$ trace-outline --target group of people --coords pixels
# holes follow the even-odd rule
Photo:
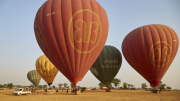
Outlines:
[[[38,93],[34,92],[37,90],[33,89],[32,88],[31,93],[35,95],[36,93],[38,96]]]
[[[163,89],[156,90],[158,89],[151,89],[151,91],[153,94],[155,90],[157,92],[158,90],[160,94],[162,90]]]
[[[81,91],[81,96],[83,93],[83,89],[79,90],[81,89],[73,89],[72,91],[71,89],[71,94],[73,94],[73,95],[77,93],[77,91]],[[68,88],[66,91],[66,96],[68,93]]]

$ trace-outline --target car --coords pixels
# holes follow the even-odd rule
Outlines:
[[[92,90],[96,90],[96,88],[92,88],[94,89],[90,89]]]
[[[17,88],[13,93],[13,95],[26,95],[31,93],[31,91],[24,91],[23,88]]]

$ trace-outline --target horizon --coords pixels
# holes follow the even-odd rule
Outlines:
[[[33,84],[27,79],[27,73],[31,70],[36,70],[35,63],[38,58],[39,57],[44,54],[39,47],[36,40],[34,32],[34,21],[37,11],[46,0],[33,0],[29,1],[21,0],[16,1],[8,0],[2,0],[0,3],[0,17],[1,15],[0,24],[0,47],[1,45],[0,54],[0,65],[1,69],[0,74],[0,84],[5,84],[12,83],[15,85],[29,85]],[[171,1],[167,0],[155,0],[147,1],[139,0],[133,1],[125,0],[119,1],[121,0],[112,1],[96,0],[106,11],[108,17],[109,23],[109,28],[108,37],[105,45],[111,45],[117,48],[121,52],[122,58],[122,64],[118,73],[115,78],[122,80],[120,86],[122,86],[124,82],[135,85],[136,88],[141,87],[141,83],[146,83],[149,88],[149,82],[145,79],[128,64],[122,53],[121,45],[123,40],[128,33],[137,28],[144,25],[153,24],[161,24],[166,25],[172,28],[177,34],[180,39],[180,11],[179,13],[180,5],[179,7],[180,1],[176,0]],[[180,89],[180,62],[179,64],[180,56],[180,52],[178,51],[172,63],[167,71],[163,77],[161,81],[166,84],[166,87],[169,86],[173,89]],[[89,70],[81,81],[77,83],[77,86],[86,87],[98,87],[99,81]],[[59,83],[68,83],[69,86],[70,84],[69,80],[61,73],[59,71],[54,80],[52,85],[58,86]],[[47,84],[42,78],[39,85]]]

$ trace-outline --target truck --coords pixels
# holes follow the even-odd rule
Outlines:
[[[13,95],[26,95],[31,93],[31,91],[24,91],[23,88],[17,88],[13,93]]]
[[[102,90],[107,90],[109,88],[105,87],[101,87]]]

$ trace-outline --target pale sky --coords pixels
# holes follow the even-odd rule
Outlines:
[[[46,0],[0,0],[0,84],[12,83],[15,85],[30,85],[31,83],[27,78],[27,73],[31,70],[35,70],[35,63],[38,57],[44,54],[43,53],[36,42],[34,31],[34,21],[36,13],[39,8]],[[180,38],[180,0],[97,0],[106,11],[108,16],[109,22],[109,32],[107,40],[105,45],[110,45],[114,46],[119,49],[122,55],[121,45],[124,38],[129,32],[138,27],[149,24],[161,24],[166,25],[172,28],[177,34]],[[146,83],[149,88],[149,83],[131,67],[123,57],[121,68],[116,77],[122,80],[120,86],[122,86],[123,82],[129,83],[135,85],[135,87],[141,87],[141,83]],[[167,86],[171,86],[173,90],[174,89],[180,89],[180,52],[178,51],[175,58],[162,80]],[[89,70],[85,76],[82,81],[81,80],[76,86],[89,87],[98,87],[99,82]],[[58,86],[59,83],[66,83],[70,84],[70,82],[59,72],[54,80],[53,85]],[[40,85],[46,84],[46,82],[41,78]]]

